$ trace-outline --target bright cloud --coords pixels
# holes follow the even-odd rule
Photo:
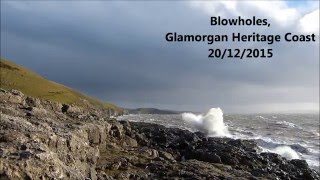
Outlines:
[[[206,13],[210,15],[222,16],[226,17],[235,16],[251,17],[253,13],[254,15],[261,17],[266,17],[275,22],[277,26],[279,26],[283,28],[287,27],[292,26],[301,31],[305,33],[315,33],[319,35],[319,8],[303,15],[306,10],[305,8],[299,8],[299,6],[294,7],[290,6],[284,1],[245,1],[241,2],[233,1],[219,1],[215,2],[211,1],[193,1],[189,3],[194,7],[202,9]]]
[[[308,33],[317,33],[315,34],[319,35],[319,9],[317,9],[312,12],[307,14],[300,19],[299,24],[299,28],[303,31],[301,32]]]

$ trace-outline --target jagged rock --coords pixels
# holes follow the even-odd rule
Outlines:
[[[150,144],[149,143],[145,135],[144,134],[140,134],[138,132],[135,136],[138,143],[143,146]]]
[[[47,115],[47,111],[45,109],[36,107],[33,107],[31,112],[29,112],[33,115],[45,117]]]
[[[128,136],[125,136],[124,139],[124,144],[125,146],[136,147],[138,146],[138,144],[136,140]]]
[[[89,176],[91,180],[97,180],[97,173],[95,169],[93,168],[91,168],[90,171],[90,176]]]
[[[14,89],[12,89],[11,92],[13,95],[23,97],[24,95],[22,92]]]
[[[99,180],[112,180],[115,178],[113,178],[105,173],[106,172],[101,171],[99,173],[98,171],[97,178]]]
[[[0,102],[3,103],[8,103],[19,104],[23,104],[24,102],[23,94],[19,91],[13,91],[16,93],[12,94],[14,93],[7,93],[9,92],[1,94],[0,98]]]
[[[40,99],[36,98],[28,97],[25,99],[26,104],[31,107],[36,107],[40,108],[41,106],[41,104]]]
[[[5,157],[6,153],[6,150],[4,149],[0,149],[0,157]]]
[[[100,142],[100,132],[98,127],[96,126],[91,126],[88,130],[88,138],[90,143],[93,144],[99,144]]]
[[[120,138],[123,136],[123,125],[120,124],[120,123],[117,123],[113,124],[111,128],[110,135],[115,137]]]
[[[29,151],[21,151],[23,152],[19,152],[21,153],[19,154],[21,159],[29,159],[32,155],[33,154]]]
[[[66,104],[62,104],[61,110],[63,113],[67,113],[68,110],[70,106]]]
[[[163,159],[169,160],[175,162],[175,158],[172,156],[173,155],[169,153],[164,151],[159,151],[159,156],[165,158]]]
[[[155,149],[148,149],[144,148],[140,150],[140,153],[145,156],[152,158],[160,157],[159,156],[159,154],[157,150]]]

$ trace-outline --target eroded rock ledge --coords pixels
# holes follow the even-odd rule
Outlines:
[[[24,96],[21,92],[13,90],[11,92],[0,90],[0,99],[1,116],[0,125],[0,179],[142,179],[227,179],[319,179],[319,174],[309,168],[305,160],[287,160],[276,154],[268,153],[257,154],[257,146],[253,141],[243,140],[236,140],[225,138],[207,138],[203,133],[193,133],[184,130],[164,128],[164,126],[144,123],[120,122],[109,118],[107,114],[98,110],[60,104]]]

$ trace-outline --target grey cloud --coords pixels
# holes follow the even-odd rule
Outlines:
[[[211,60],[207,58],[207,47],[237,47],[237,44],[220,44],[209,46],[205,44],[197,43],[184,44],[180,43],[174,44],[166,42],[164,38],[165,33],[172,31],[184,33],[230,33],[236,30],[232,28],[214,28],[209,26],[209,16],[202,12],[189,6],[186,2],[151,2],[147,3],[137,2],[72,2],[51,1],[47,2],[1,2],[1,56],[7,58],[25,66],[50,79],[78,89],[83,92],[120,105],[133,107],[148,106],[169,109],[186,109],[202,111],[211,106],[221,106],[228,112],[244,111],[239,106],[248,106],[252,107],[256,104],[263,104],[267,105],[277,103],[319,103],[319,77],[319,43],[294,45],[280,44],[271,46],[275,49],[275,57],[270,60]],[[285,33],[288,29],[274,27],[267,32],[274,33]],[[254,28],[238,28],[239,32],[264,31]],[[249,112],[269,111],[266,109],[257,108]],[[253,44],[240,44],[245,47]]]

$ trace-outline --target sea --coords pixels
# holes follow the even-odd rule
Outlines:
[[[160,124],[170,128],[172,127],[189,130],[193,132],[198,131],[204,131],[210,136],[228,137],[236,139],[250,139],[256,141],[262,152],[271,152],[279,154],[288,159],[302,159],[306,160],[310,167],[318,171],[319,171],[320,148],[319,121],[319,114],[234,114],[225,114],[214,108],[205,114],[195,113],[167,114],[131,114],[118,117],[118,120],[125,120],[137,122],[143,122]]]

